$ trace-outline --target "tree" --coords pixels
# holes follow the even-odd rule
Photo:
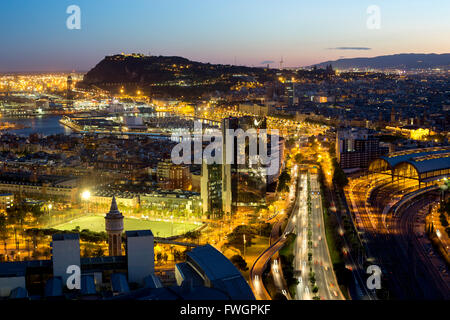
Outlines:
[[[272,225],[269,223],[262,223],[260,229],[260,235],[262,236],[269,237],[271,235],[272,229]]]
[[[336,159],[333,159],[334,174],[333,179],[333,183],[334,183],[340,188],[344,188],[348,183],[349,182],[347,177],[343,170],[341,168],[339,164]]]
[[[100,247],[98,248],[94,251],[94,256],[96,257],[100,257],[104,256],[104,250]]]
[[[5,254],[6,254],[7,250],[8,231],[8,222],[6,217],[4,214],[0,214],[0,238],[3,242]]]
[[[175,249],[173,252],[175,262],[176,261],[184,261],[185,259],[185,253]]]
[[[242,256],[238,255],[233,255],[230,260],[236,267],[237,268],[242,271],[246,271],[249,269],[247,265],[247,263],[243,258]]]
[[[201,235],[201,232],[197,230],[195,231],[191,231],[186,233],[185,236],[188,239],[192,241],[195,241],[199,239]]]
[[[35,219],[39,219],[44,213],[41,206],[39,205],[33,205],[31,209],[31,213],[32,215]]]
[[[83,250],[82,257],[91,257],[92,253],[92,252],[91,248],[86,245]]]
[[[291,181],[291,177],[286,168],[280,175],[278,181],[278,186],[277,191],[280,192],[285,192],[289,191],[289,185]]]
[[[256,234],[257,234],[257,230],[249,226],[245,225],[241,225],[237,227],[228,235],[228,244],[231,245],[240,250],[244,250],[244,234],[245,236],[245,241],[246,247],[250,247],[252,245],[252,241]]]
[[[304,158],[304,156],[300,153],[298,153],[295,157],[294,159],[297,164],[301,164],[303,162]]]

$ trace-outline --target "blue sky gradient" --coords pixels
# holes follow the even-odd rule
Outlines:
[[[0,7],[0,72],[21,71],[89,70],[106,55],[136,52],[158,55],[176,55],[203,62],[233,64],[236,58],[237,64],[259,66],[264,61],[279,61],[282,55],[286,66],[302,66],[345,57],[373,56],[398,53],[450,53],[450,0],[317,0],[313,1],[299,0],[41,0],[1,0]],[[66,8],[73,3],[81,8],[81,30],[67,30],[66,25]],[[366,10],[369,5],[379,5],[381,9],[381,30],[369,30],[366,26],[367,15]],[[345,50],[341,47],[361,47],[367,50]]]

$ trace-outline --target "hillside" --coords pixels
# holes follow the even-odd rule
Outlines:
[[[396,54],[394,55],[389,55],[370,58],[350,58],[324,62],[317,65],[320,68],[325,68],[326,66],[331,64],[336,69],[347,69],[356,68],[363,69],[367,68],[380,69],[402,69],[406,70],[435,68],[450,69],[450,54]]]

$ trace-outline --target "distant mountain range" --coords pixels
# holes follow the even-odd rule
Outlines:
[[[325,62],[315,65],[319,68],[325,68],[326,66],[331,64],[336,69],[350,69],[354,68],[363,69],[367,68],[378,69],[402,69],[406,70],[421,69],[435,68],[450,69],[450,53],[444,54],[398,54],[374,57],[370,58],[348,58]]]

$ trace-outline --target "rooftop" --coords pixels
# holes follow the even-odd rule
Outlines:
[[[417,170],[419,174],[421,173],[439,170],[446,169],[450,168],[450,147],[443,147],[441,148],[433,148],[432,150],[424,149],[417,149],[411,152],[402,152],[396,153],[386,156],[380,158],[384,160],[393,168],[399,164],[405,162],[410,164],[414,166]]]
[[[153,234],[151,230],[139,230],[135,231],[126,231],[126,237],[138,237],[149,236],[153,236]]]
[[[208,278],[214,288],[220,289],[229,294],[232,299],[243,300],[253,300],[254,296],[248,284],[239,271],[226,257],[209,244],[201,247],[198,247],[187,253],[189,264],[194,264],[195,269],[201,269],[207,279]]]

